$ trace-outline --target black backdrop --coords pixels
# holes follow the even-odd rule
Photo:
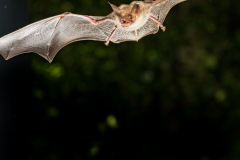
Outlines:
[[[31,121],[29,118],[29,114],[27,111],[32,106],[31,99],[31,80],[32,78],[31,73],[30,56],[26,54],[18,59],[14,59],[10,61],[5,61],[2,57],[0,60],[0,160],[17,159],[21,157],[25,159],[27,158],[28,137],[30,132],[30,125]],[[26,0],[1,0],[0,3],[0,36],[4,35],[20,28],[27,24],[27,19]]]

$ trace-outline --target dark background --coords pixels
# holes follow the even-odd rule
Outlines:
[[[147,36],[137,42],[125,42],[118,44],[111,43],[107,48],[103,42],[89,41],[75,42],[63,48],[57,55],[51,64],[36,54],[27,54],[21,55],[7,61],[1,58],[0,63],[0,152],[0,159],[55,160],[117,159],[150,160],[240,160],[240,46],[240,29],[239,25],[240,7],[240,1],[189,0],[174,7],[169,13],[164,23],[167,28],[165,32],[160,31],[156,34]],[[14,5],[12,0],[3,0],[0,4],[0,30],[1,36],[24,26],[29,23],[68,11],[79,14],[88,15],[107,15],[112,11],[107,0],[92,1],[88,0],[27,0],[27,8],[24,0],[17,0]],[[131,2],[126,0],[112,0],[111,3],[118,5]]]

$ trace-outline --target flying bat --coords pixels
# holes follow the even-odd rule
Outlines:
[[[147,0],[143,1],[132,1],[129,5],[123,4],[118,7],[109,3],[113,10],[113,12],[106,16],[91,16],[74,14],[66,11],[65,13],[38,21],[0,38],[0,54],[7,60],[15,56],[23,53],[34,52],[40,55],[51,63],[58,51],[66,45],[75,41],[86,40],[104,41],[107,46],[109,42],[118,43],[125,41],[137,41],[146,35],[158,33],[159,27],[164,31],[166,29],[163,23],[170,9],[177,4],[186,0]]]

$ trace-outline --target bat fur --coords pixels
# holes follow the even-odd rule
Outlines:
[[[37,53],[51,63],[58,51],[66,45],[75,41],[86,40],[104,41],[107,46],[110,41],[114,43],[119,43],[125,41],[137,41],[146,35],[158,33],[159,27],[164,31],[165,31],[163,23],[170,9],[177,4],[186,0],[147,0],[143,1],[132,1],[129,5],[123,4],[118,7],[110,3],[110,5],[114,11],[105,17],[81,15],[66,12],[60,15],[55,16],[36,22],[0,38],[0,54],[7,60],[17,55],[24,53],[33,52]]]

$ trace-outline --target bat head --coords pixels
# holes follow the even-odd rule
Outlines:
[[[116,14],[122,27],[127,27],[129,26],[136,21],[139,16],[140,12],[140,6],[139,2],[134,3],[136,4],[130,5],[122,5],[119,7],[116,6],[112,4],[110,4],[113,10]]]

